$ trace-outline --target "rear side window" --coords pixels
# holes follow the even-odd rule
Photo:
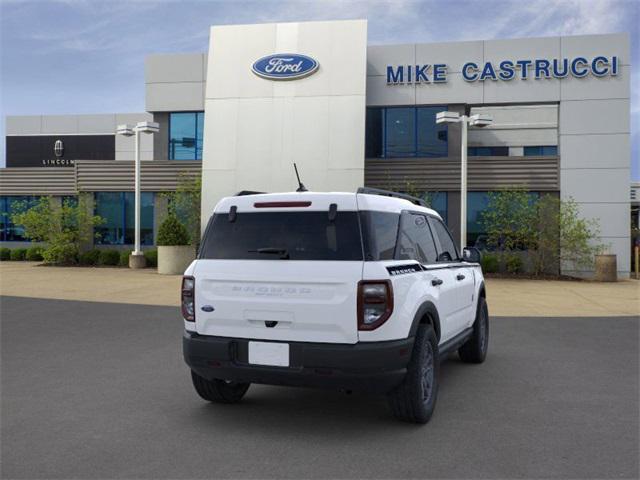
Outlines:
[[[363,240],[365,255],[365,259],[368,261],[393,260],[398,232],[399,221],[400,215],[397,213],[373,211],[360,211],[360,217],[363,234]]]
[[[424,264],[435,263],[437,257],[436,248],[427,219],[424,215],[405,212],[401,217],[400,232],[398,238],[398,245],[397,258],[401,260],[416,260]]]
[[[454,261],[459,259],[458,253],[454,242],[446,226],[439,220],[435,218],[431,218],[430,221],[435,235],[436,235],[440,245],[438,260],[442,262],[450,261]]]
[[[233,222],[229,221],[229,214],[215,214],[211,220],[203,240],[199,259],[255,260],[363,260],[363,252],[357,212],[346,211],[338,212],[334,221],[329,221],[328,212],[238,212]]]

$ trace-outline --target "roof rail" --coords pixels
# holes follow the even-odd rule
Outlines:
[[[397,198],[404,199],[410,201],[410,202],[423,207],[429,208],[426,202],[422,199],[406,194],[390,191],[381,189],[366,187],[359,187],[356,193],[378,195]]]
[[[233,195],[236,196],[245,196],[252,195],[263,194],[267,192],[252,191],[248,190],[243,190]]]

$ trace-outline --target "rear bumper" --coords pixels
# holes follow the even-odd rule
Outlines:
[[[207,379],[221,379],[262,384],[317,387],[363,391],[386,392],[394,388],[403,380],[411,354],[414,338],[393,341],[360,343],[351,345],[343,344],[288,342],[290,347],[290,367],[276,367],[252,365],[248,363],[248,339],[208,336],[185,331],[183,338],[183,351],[185,361],[194,372]]]

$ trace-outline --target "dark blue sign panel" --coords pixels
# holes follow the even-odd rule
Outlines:
[[[306,77],[314,73],[318,69],[319,65],[317,61],[310,57],[299,54],[276,54],[263,57],[258,60],[253,64],[252,69],[253,73],[265,79],[278,80],[293,80]]]

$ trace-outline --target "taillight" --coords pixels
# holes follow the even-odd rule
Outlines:
[[[182,280],[181,297],[181,309],[183,317],[186,321],[195,322],[195,278],[190,276],[184,276]]]
[[[393,294],[391,281],[387,280],[379,281],[361,281],[358,285],[358,330],[372,330],[377,328],[385,322],[391,315],[393,311]]]

